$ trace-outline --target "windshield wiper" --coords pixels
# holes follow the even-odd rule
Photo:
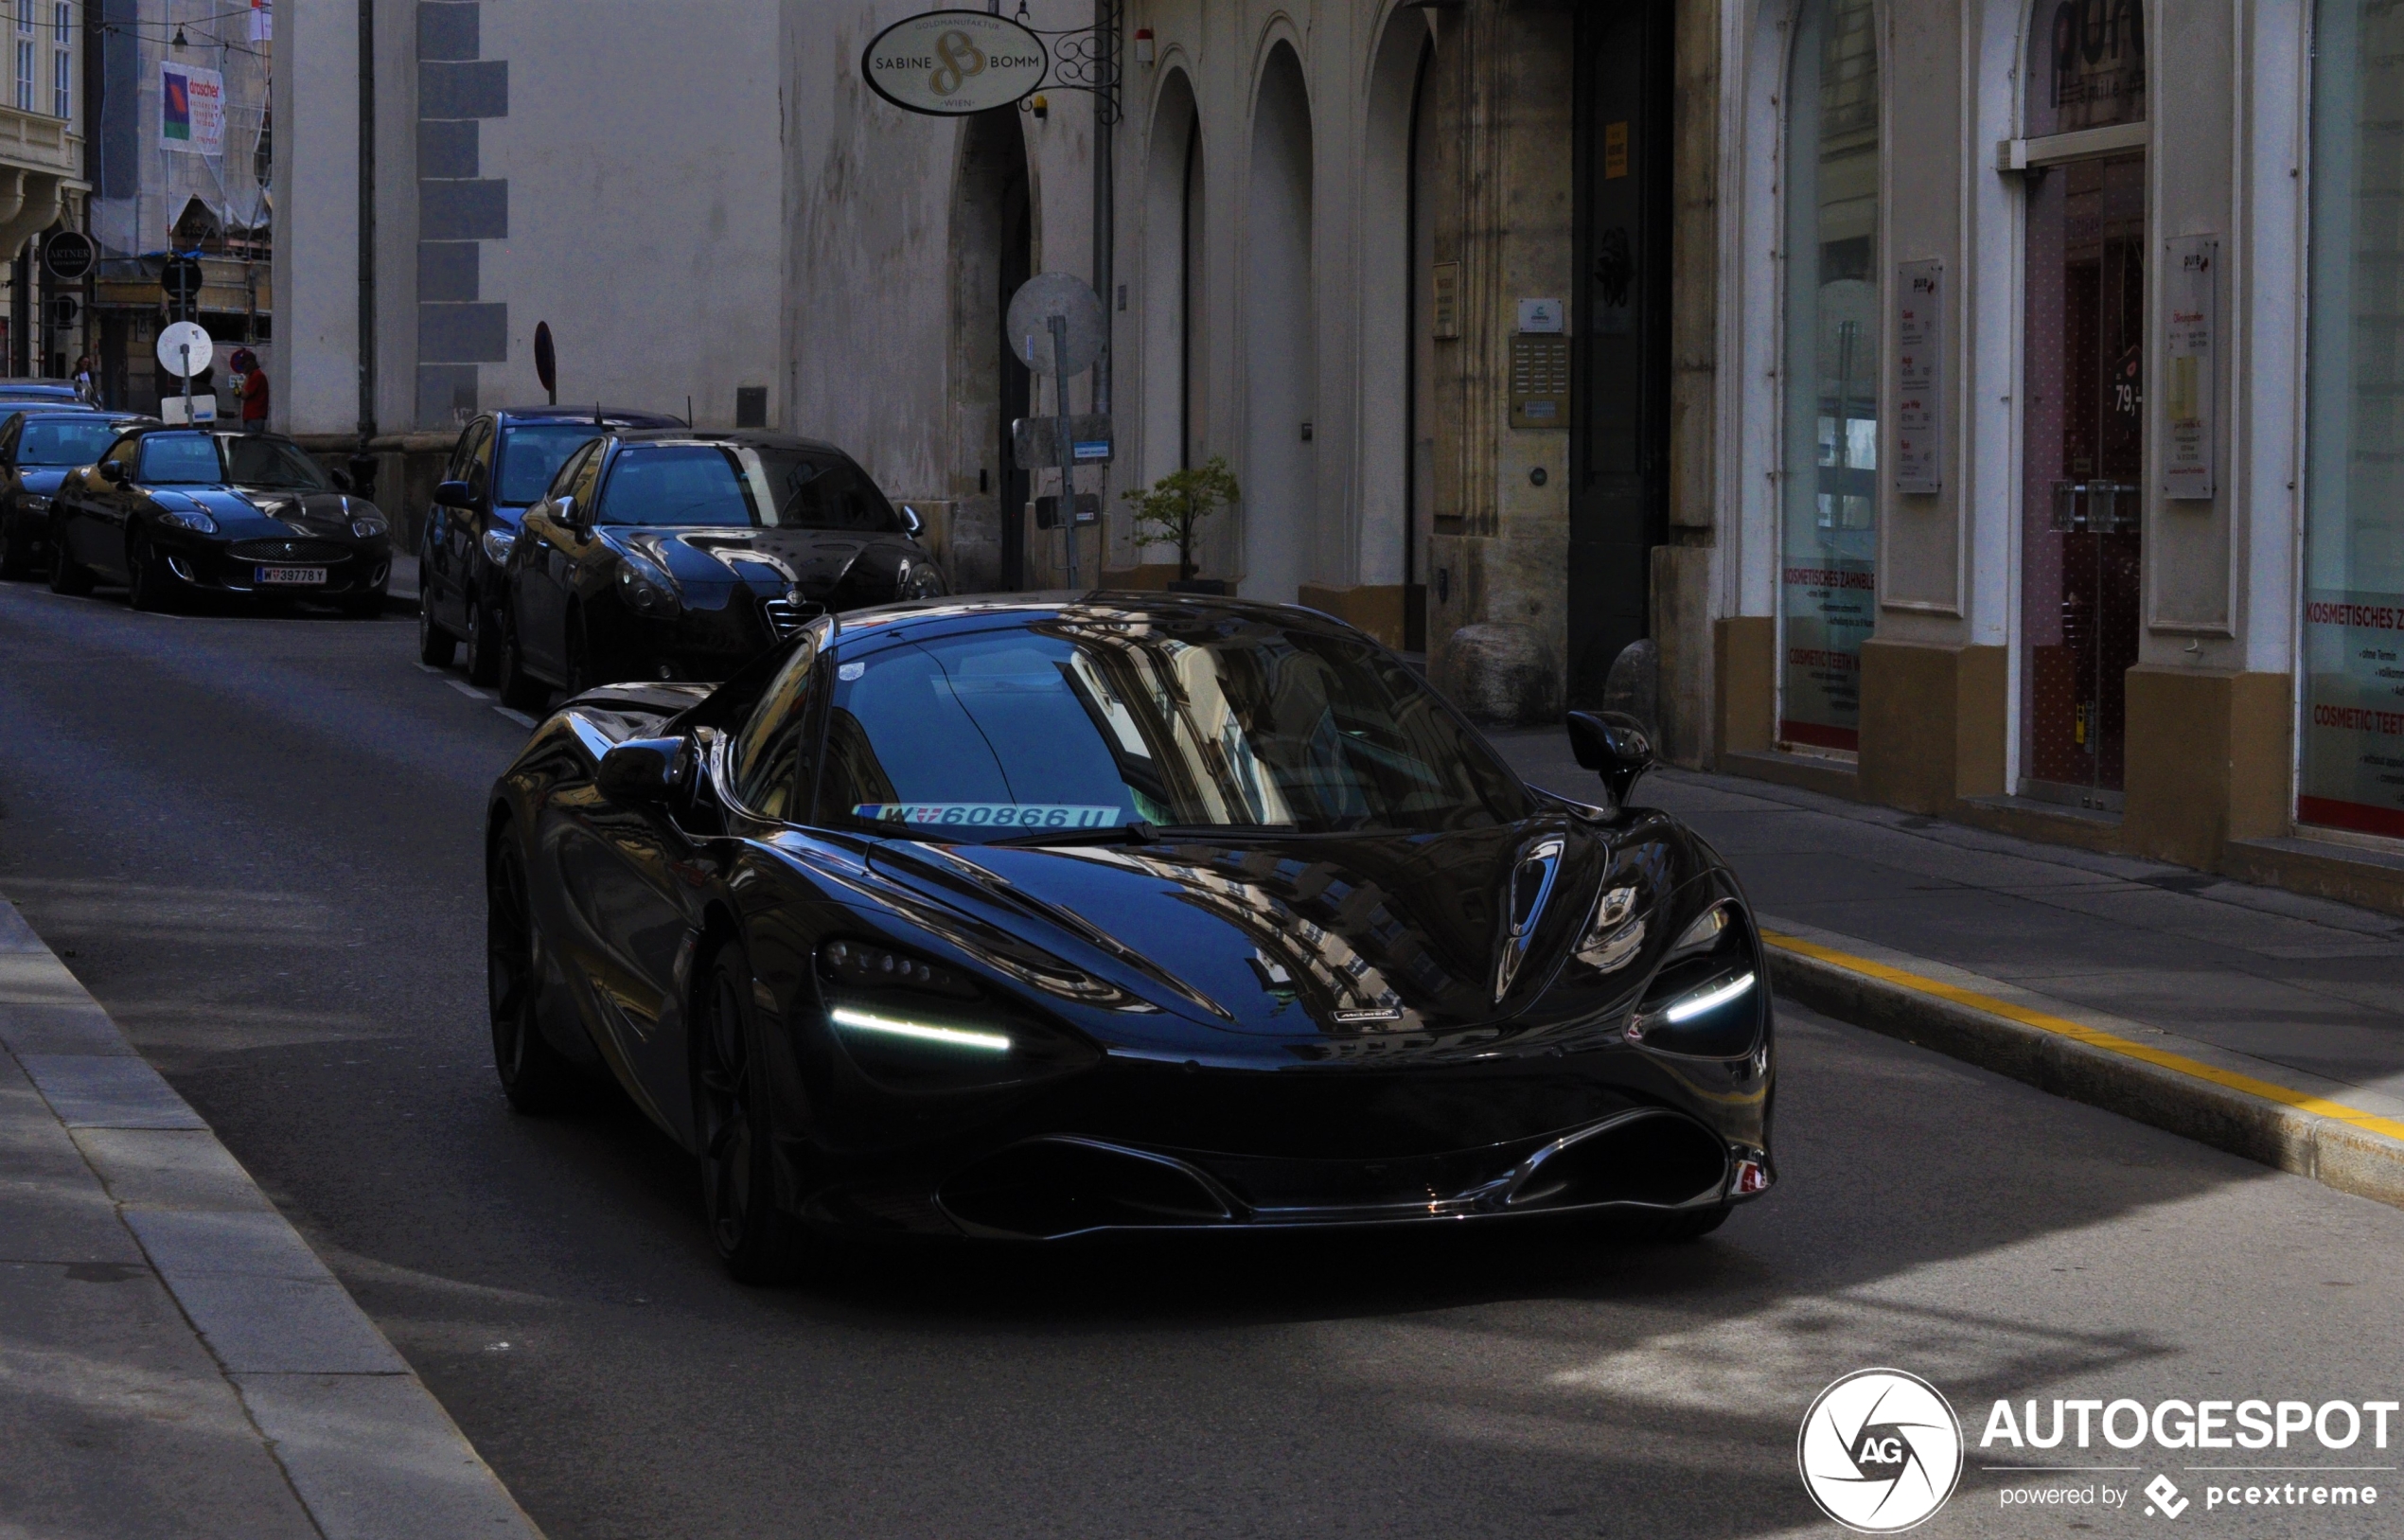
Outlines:
[[[1133,843],[1149,844],[1157,841],[1160,831],[1149,822],[1137,821],[1120,825],[1078,829],[1040,830],[981,841],[987,846],[1041,846]]]

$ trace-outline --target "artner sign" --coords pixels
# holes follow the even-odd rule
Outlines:
[[[933,115],[960,115],[1013,104],[1039,87],[1046,74],[1050,56],[1042,40],[1027,27],[993,13],[942,9],[905,19],[882,31],[866,47],[861,65],[864,80],[880,97],[908,111]]]

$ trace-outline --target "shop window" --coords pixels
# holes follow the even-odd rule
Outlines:
[[[2136,150],[2034,168],[2025,174],[2022,732],[2019,789],[2024,794],[2094,808],[2117,809],[2125,789],[2125,673],[2137,662],[2142,567],[2147,219],[2147,156]],[[2031,138],[2147,120],[2144,15],[2138,0],[2040,0],[2032,14],[2023,126]]]
[[[1787,101],[1785,413],[1779,745],[1851,752],[1858,748],[1860,648],[1874,628],[1880,428],[1880,79],[1873,0],[1806,0],[1798,12]]]
[[[2307,486],[2302,782],[2296,814],[2305,823],[2404,839],[2404,14],[2386,0],[2323,0],[2316,6],[2313,90],[2308,454]]]

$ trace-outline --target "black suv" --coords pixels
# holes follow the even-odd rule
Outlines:
[[[498,635],[493,624],[503,597],[502,572],[526,506],[540,497],[562,464],[583,444],[613,429],[682,427],[681,419],[657,413],[590,407],[534,406],[498,410],[477,416],[462,431],[427,516],[419,545],[420,657],[432,666],[447,666],[464,641],[469,679],[490,684],[499,673]]]

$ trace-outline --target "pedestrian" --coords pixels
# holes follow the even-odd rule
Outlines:
[[[88,353],[79,357],[74,373],[73,381],[78,397],[89,404],[98,406],[97,372],[97,361]]]
[[[260,367],[254,354],[248,348],[238,348],[232,356],[236,391],[240,403],[241,430],[248,434],[266,432],[269,402],[269,382],[264,369]]]

